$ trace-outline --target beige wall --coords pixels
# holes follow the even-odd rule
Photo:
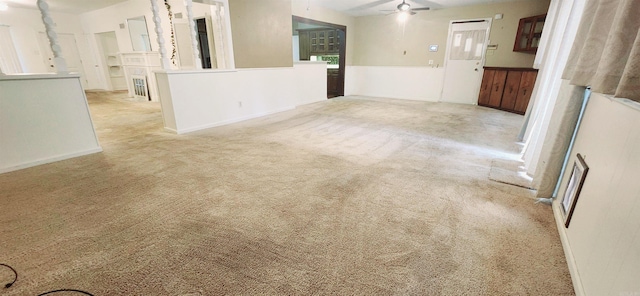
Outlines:
[[[314,1],[300,0],[292,0],[292,14],[296,16],[333,24],[342,25],[347,27],[346,46],[346,65],[352,65],[354,58],[354,40],[356,32],[355,27],[355,22],[356,18],[336,11],[317,6]]]
[[[575,290],[583,290],[585,295],[637,295],[640,291],[640,282],[637,277],[640,273],[640,188],[637,183],[640,178],[640,131],[640,104],[634,103],[625,104],[608,98],[603,95],[594,93],[588,104],[572,151],[570,161],[562,182],[555,206],[556,218],[564,219],[559,213],[558,203],[564,195],[573,164],[577,153],[583,154],[589,170],[572,218],[569,227],[559,226],[560,234],[565,240],[565,248],[569,254],[568,263],[574,264],[580,280]]]
[[[534,55],[512,51],[520,18],[547,13],[550,0],[536,0],[489,4],[420,12],[409,18],[404,27],[397,22],[396,15],[380,16],[369,16],[356,18],[355,55],[354,65],[367,66],[428,66],[428,60],[434,60],[434,65],[442,66],[444,62],[449,23],[452,20],[461,20],[479,18],[493,18],[495,14],[502,13],[505,17],[500,20],[493,20],[490,37],[490,44],[498,44],[498,49],[487,54],[486,66],[529,67],[533,65]],[[428,46],[434,44],[440,45],[438,52],[428,52]]]
[[[292,43],[292,35],[291,0],[229,0],[231,26],[236,68],[293,67]]]

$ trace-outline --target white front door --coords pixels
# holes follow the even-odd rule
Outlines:
[[[80,74],[83,88],[86,88],[86,78],[83,67],[75,37],[73,34],[59,33],[58,36],[58,42],[62,51],[62,55],[65,60],[69,72],[76,72]],[[45,32],[39,32],[39,44],[45,63],[48,67],[49,72],[55,72],[55,67],[53,63],[53,53],[49,44],[49,40]]]
[[[448,43],[445,60],[445,76],[441,100],[443,102],[470,104],[477,104],[478,96],[482,79],[485,55],[491,23],[491,19],[481,19],[483,20],[461,21],[452,21],[449,28]]]

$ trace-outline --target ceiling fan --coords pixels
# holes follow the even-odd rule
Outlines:
[[[430,7],[426,7],[414,8],[412,9],[410,4],[405,2],[405,0],[402,0],[402,4],[401,2],[398,6],[397,4],[397,9],[392,11],[391,13],[396,13],[407,12],[411,15],[415,15],[417,13],[414,11],[419,11],[430,10]]]

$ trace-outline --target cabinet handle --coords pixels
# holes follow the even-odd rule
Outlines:
[[[499,87],[497,84],[496,87],[495,91],[498,91]]]
[[[524,89],[523,91],[523,95],[525,95],[526,97],[527,89]]]

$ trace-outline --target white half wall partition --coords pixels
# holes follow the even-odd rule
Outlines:
[[[345,95],[356,95],[393,98],[436,102],[440,100],[444,78],[444,68],[438,67],[417,67],[347,66],[345,76]]]
[[[93,126],[84,91],[78,74],[26,74],[24,75],[0,75],[0,173],[11,171],[70,158],[102,151]]]
[[[157,71],[156,76],[162,109],[165,129],[181,134],[241,121],[292,109],[300,105],[327,100],[327,89],[326,62],[299,62],[292,67],[274,68],[226,70]]]

